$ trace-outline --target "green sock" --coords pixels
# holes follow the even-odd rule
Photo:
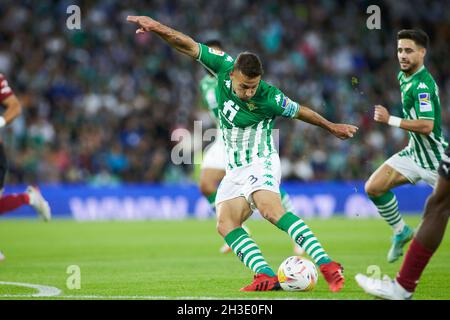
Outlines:
[[[294,209],[291,201],[289,196],[285,190],[281,188],[280,189],[280,193],[281,197],[282,205],[285,211],[290,212],[294,212]]]
[[[327,254],[317,239],[309,228],[302,219],[290,212],[286,212],[280,219],[276,225],[280,229],[288,233],[289,236],[299,245],[303,248],[306,252],[315,262],[319,266],[322,264],[327,263],[332,261]]]
[[[215,207],[215,201],[217,193],[217,191],[213,192],[211,195],[210,194],[207,198],[208,201],[213,208]]]
[[[404,224],[405,224],[400,213],[398,209],[398,202],[394,193],[390,191],[380,196],[376,197],[369,197],[377,208],[379,213],[384,219],[392,228],[398,232],[398,230],[403,228]]]
[[[233,251],[243,263],[255,273],[263,273],[268,275],[272,277],[276,275],[265,260],[258,246],[254,241],[243,228],[236,228],[225,236],[226,243],[230,246]]]

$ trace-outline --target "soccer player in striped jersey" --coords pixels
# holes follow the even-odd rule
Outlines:
[[[259,58],[253,53],[243,52],[235,59],[222,51],[215,50],[195,41],[191,38],[148,17],[142,16],[129,16],[127,20],[138,25],[137,33],[154,32],[178,51],[197,60],[218,78],[218,102],[220,125],[226,149],[227,163],[226,174],[219,186],[216,197],[217,219],[217,229],[244,265],[255,273],[254,281],[240,291],[261,291],[278,290],[280,286],[276,275],[263,256],[257,244],[242,227],[242,223],[251,215],[253,209],[257,208],[264,218],[284,231],[307,252],[318,266],[328,284],[331,291],[340,291],[344,284],[343,269],[340,264],[332,260],[305,222],[291,212],[286,212],[282,206],[279,188],[281,174],[279,157],[276,151],[271,133],[275,117],[280,116],[301,120],[322,127],[337,137],[343,139],[352,138],[358,128],[352,125],[331,123],[312,110],[291,100],[278,89],[261,80],[263,70]]]
[[[223,139],[220,133],[219,118],[219,114],[217,92],[218,82],[216,77],[209,72],[200,80],[200,89],[202,100],[202,105],[208,109],[212,118],[217,126],[217,134],[215,140],[205,151],[201,167],[199,186],[201,191],[213,208],[215,208],[215,202],[218,185],[225,175],[226,171],[226,164],[225,147]],[[293,212],[294,210],[289,196],[284,189],[280,189],[282,204],[286,211]],[[210,40],[204,43],[208,47],[219,51],[223,51],[222,43],[218,40]],[[298,255],[304,255],[304,250],[294,242],[294,253]],[[220,249],[220,253],[228,253],[233,250],[225,242]],[[249,233],[248,227],[242,225],[246,232]]]
[[[409,143],[405,148],[390,158],[373,173],[366,183],[365,188],[366,192],[377,208],[379,213],[392,228],[394,233],[391,246],[386,259],[391,263],[397,260],[402,254],[402,247],[414,237],[414,230],[405,223],[399,211],[397,199],[391,189],[397,186],[410,183],[415,184],[418,180],[423,180],[433,187],[437,180],[437,169],[448,144],[443,137],[441,127],[441,107],[439,97],[439,89],[432,76],[424,66],[424,60],[429,40],[427,34],[420,30],[400,30],[397,35],[397,54],[401,70],[398,75],[400,85],[403,108],[403,118],[391,116],[386,108],[379,105],[375,106],[375,121],[397,127],[407,131],[409,136]]]

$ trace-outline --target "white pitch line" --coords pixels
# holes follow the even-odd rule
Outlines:
[[[152,300],[261,300],[263,297],[254,297],[250,298],[244,297],[221,297],[199,296],[181,296],[177,297],[169,296],[141,296],[137,295],[123,296],[116,296],[94,295],[87,295],[83,296],[73,295],[63,295],[56,298],[75,299],[118,299],[116,300],[122,299],[139,300],[137,299]],[[293,298],[266,298],[272,300],[300,300]],[[310,298],[305,300],[311,300]]]
[[[114,296],[100,295],[61,295],[57,296],[48,296],[48,298],[65,299],[88,299],[111,300],[262,300],[260,299],[269,300],[345,300],[343,299],[330,299],[308,298],[296,298],[288,297],[284,298],[256,297],[221,297],[199,296],[157,296],[135,295],[118,295]],[[0,295],[0,298],[32,298],[36,296],[30,295]]]
[[[55,287],[39,285],[35,284],[24,283],[14,282],[6,282],[0,281],[0,285],[18,286],[23,287],[35,289],[39,292],[29,295],[0,295],[0,297],[48,297],[59,296],[62,292],[61,290]]]
[[[34,284],[13,282],[6,282],[0,281],[0,285],[18,286],[36,289],[38,292],[34,294],[6,294],[0,295],[0,298],[46,298],[69,299],[89,299],[112,300],[259,300],[263,299],[272,300],[337,300],[335,299],[325,299],[303,298],[297,298],[289,297],[283,298],[275,297],[277,298],[263,297],[223,297],[201,296],[169,296],[147,295],[114,295],[110,296],[106,295],[61,295],[62,291],[55,287]]]

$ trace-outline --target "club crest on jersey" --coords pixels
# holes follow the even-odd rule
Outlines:
[[[209,53],[219,56],[224,56],[225,53],[223,51],[217,50],[213,48],[208,47],[210,48],[208,48]]]
[[[254,103],[248,103],[247,106],[250,111],[252,111],[256,109],[257,108]]]
[[[432,108],[430,98],[430,94],[428,93],[420,93],[418,94],[420,110],[421,112],[425,112],[432,111]]]

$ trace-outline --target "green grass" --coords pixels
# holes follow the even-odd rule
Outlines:
[[[230,298],[299,299],[373,299],[361,291],[354,280],[355,273],[365,273],[369,265],[378,265],[382,273],[395,276],[402,261],[391,264],[386,263],[386,256],[390,241],[390,230],[382,220],[333,218],[326,220],[315,219],[306,221],[332,257],[345,266],[346,287],[338,294],[329,292],[324,279],[320,276],[316,289],[308,293],[273,292],[243,293],[238,290],[252,280],[252,273],[242,265],[234,254],[222,255],[217,252],[223,242],[215,230],[215,221],[209,220],[122,222],[89,222],[81,223],[69,220],[56,220],[47,224],[32,220],[1,220],[0,225],[0,247],[7,259],[0,263],[0,281],[38,284],[57,287],[62,290],[62,296],[77,296],[91,299],[124,296],[144,296],[157,299],[173,299],[190,297],[200,299],[208,297],[220,299]],[[419,299],[450,299],[450,237],[448,233],[425,271],[414,298]],[[248,224],[265,257],[274,269],[288,256],[293,255],[291,243],[287,235],[266,221],[252,219]],[[37,292],[33,289],[0,284],[0,299],[19,299],[10,295],[25,295]],[[81,271],[81,289],[68,290],[66,283],[69,276],[66,272],[69,265],[78,265]],[[407,221],[415,227],[420,221],[420,217],[408,217]]]

